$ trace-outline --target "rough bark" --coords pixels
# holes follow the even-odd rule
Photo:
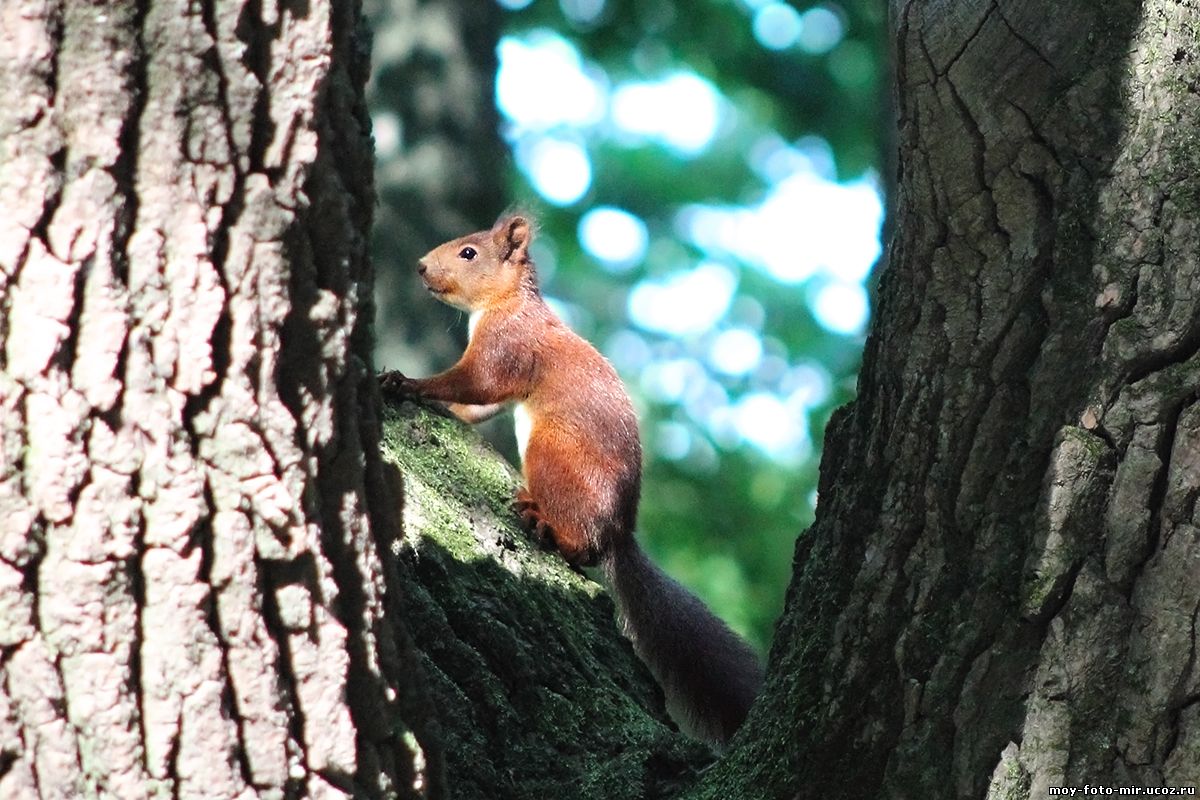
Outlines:
[[[703,757],[665,725],[656,693],[619,639],[603,595],[507,526],[512,477],[478,454],[458,424],[395,412],[385,444],[402,475],[383,479],[366,336],[371,278],[364,250],[372,203],[369,148],[361,102],[364,65],[353,5],[15,0],[0,8],[0,797],[215,797],[442,796],[447,764],[459,797],[666,797]],[[797,573],[772,653],[766,692],[732,751],[692,794],[709,797],[1043,797],[1048,786],[1200,784],[1200,678],[1197,674],[1200,319],[1197,11],[1184,1],[894,2],[901,154],[896,229],[856,403],[830,426],[817,522],[797,546]]]
[[[520,476],[467,426],[405,404],[388,410],[384,420],[384,456],[399,471],[405,536],[394,545],[406,589],[400,606],[419,650],[439,716],[451,796],[460,800],[543,800],[550,797],[583,800],[636,800],[671,796],[695,780],[697,769],[712,760],[708,748],[679,734],[666,716],[661,692],[617,629],[611,600],[597,583],[571,570],[557,553],[539,550],[518,526],[512,504]]]
[[[1200,491],[1200,229],[1200,93],[1200,10],[1191,2],[904,1],[892,3],[901,150],[896,225],[855,404],[837,415],[828,435],[816,523],[797,545],[795,578],[772,651],[767,688],[736,753],[708,777],[706,797],[1046,797],[1049,786],[1195,786],[1200,783],[1200,670],[1196,658],[1200,549],[1195,503]]]
[[[377,408],[368,343],[371,277],[366,247],[373,197],[369,130],[362,102],[367,58],[355,3],[13,0],[0,8],[0,463],[0,797],[270,797],[405,796],[440,779],[437,751],[422,754],[423,774],[413,774],[416,742],[406,731],[399,705],[418,694],[395,604],[395,573],[386,543],[395,531],[377,454]]]

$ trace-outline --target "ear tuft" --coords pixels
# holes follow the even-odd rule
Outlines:
[[[493,227],[493,237],[500,251],[502,261],[514,261],[519,263],[529,261],[528,248],[533,238],[534,230],[533,225],[527,217],[519,214],[502,216]]]

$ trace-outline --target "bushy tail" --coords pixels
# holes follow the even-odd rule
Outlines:
[[[623,629],[637,653],[663,688],[670,713],[686,733],[723,747],[743,721],[762,683],[762,668],[753,649],[723,623],[700,600],[654,565],[632,539],[627,545],[612,549],[600,563],[615,600]]]

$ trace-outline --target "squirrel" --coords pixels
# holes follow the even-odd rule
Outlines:
[[[762,682],[762,668],[755,653],[696,597],[650,562],[634,538],[641,483],[642,453],[635,410],[616,370],[595,348],[565,325],[543,301],[529,250],[535,228],[524,215],[506,215],[491,228],[443,243],[419,260],[418,272],[429,291],[443,302],[471,314],[470,338],[462,358],[449,370],[428,378],[412,379],[394,371],[380,375],[381,390],[392,396],[417,396],[445,404],[451,413],[470,424],[491,418],[510,402],[518,403],[518,428],[527,427],[528,438],[520,446],[525,487],[517,492],[515,507],[525,527],[544,545],[556,548],[573,567],[599,566],[614,595],[623,631],[664,691],[670,713],[687,733],[722,748],[745,718]]]

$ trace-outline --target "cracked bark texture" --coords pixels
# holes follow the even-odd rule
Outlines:
[[[371,274],[365,246],[374,201],[369,127],[362,100],[367,62],[357,3],[8,0],[0,6],[0,625],[0,798],[274,797],[410,796],[440,781],[438,752],[421,752],[421,711],[408,713],[416,738],[401,718],[421,698],[399,614],[384,614],[396,603],[396,576],[386,543],[397,524],[378,458],[378,401],[368,356]]]
[[[894,0],[891,4],[900,146],[895,228],[855,403],[836,416],[827,436],[816,524],[798,543],[795,577],[772,651],[767,687],[737,747],[695,796],[754,798],[1037,798],[1054,785],[1200,785],[1200,668],[1196,656],[1200,547],[1196,510],[1200,475],[1200,3],[1185,1]]]

